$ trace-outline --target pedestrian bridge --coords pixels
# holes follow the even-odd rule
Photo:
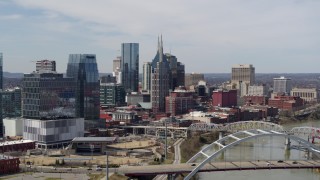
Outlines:
[[[320,161],[309,159],[320,154],[320,149],[316,146],[308,141],[301,138],[293,134],[296,131],[293,131],[288,134],[284,132],[280,132],[271,130],[252,129],[237,132],[224,137],[212,143],[200,151],[190,159],[187,163],[178,165],[145,166],[141,167],[132,167],[120,168],[119,170],[127,175],[170,174],[189,173],[185,178],[187,180],[194,176],[197,172],[212,171],[248,170],[269,169],[312,168],[320,168]],[[305,149],[309,155],[307,160],[293,161],[277,161],[267,160],[259,161],[261,160],[244,161],[232,162],[228,161],[220,162],[215,162],[215,158],[219,157],[228,150],[244,142],[254,141],[262,137],[281,137],[286,139],[285,149],[290,149],[291,145],[291,141]],[[304,127],[306,128],[301,128],[307,133],[314,132],[313,129]],[[302,130],[297,128],[297,132],[302,133]]]

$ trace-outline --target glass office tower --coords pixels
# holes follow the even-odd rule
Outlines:
[[[3,82],[3,55],[4,54],[0,53],[0,97],[1,95],[0,100],[0,138],[1,140],[4,136],[3,118],[2,117],[2,98]]]
[[[96,60],[96,56],[93,54],[69,54],[69,60],[67,70],[67,77],[73,77],[77,84],[76,102],[77,110],[77,116],[85,119],[86,120],[99,120],[100,108],[99,93],[100,89],[99,78],[99,74]]]
[[[136,92],[138,91],[139,79],[139,44],[137,43],[122,43],[121,54],[121,68],[122,84],[127,92]]]

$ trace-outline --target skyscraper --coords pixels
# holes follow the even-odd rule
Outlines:
[[[139,44],[137,43],[122,43],[121,52],[121,76],[122,84],[127,92],[136,92],[138,91],[139,81]]]
[[[117,84],[121,84],[121,56],[117,56],[119,57],[115,57],[117,58],[113,60],[113,76],[116,77],[116,82]]]
[[[153,69],[152,80],[152,93],[151,91],[152,98],[151,96],[152,107],[153,113],[165,112],[165,97],[168,96],[169,92],[169,76],[170,78],[169,71],[169,64],[165,57],[163,53],[163,45],[162,38],[161,36],[161,41],[158,40],[158,50],[156,55],[151,65],[156,67]]]
[[[236,89],[237,89],[241,90],[239,91],[241,96],[245,95],[249,92],[248,91],[249,86],[254,84],[255,82],[255,68],[250,64],[238,64],[232,66],[232,73],[231,82],[232,86]]]
[[[2,114],[2,98],[3,82],[3,55],[4,54],[0,53],[0,97],[1,95],[0,100],[0,139],[3,139],[4,135],[3,119]]]
[[[151,63],[149,62],[144,62],[143,66],[143,70],[142,85],[142,90],[147,91],[149,91],[150,93],[151,89],[151,73],[152,75],[151,71],[152,73]]]
[[[170,88],[173,92],[174,91],[176,87],[183,86],[185,86],[185,67],[182,63],[177,61],[177,57],[169,53],[166,53],[165,56],[169,64],[170,72],[170,76],[169,80]]]
[[[93,54],[69,54],[69,60],[67,70],[67,77],[73,77],[75,80],[77,88],[76,94],[77,108],[76,112],[78,117],[82,117],[86,120],[95,120],[99,119],[100,109],[99,93],[100,89],[99,82],[99,74],[96,60],[96,56]]]
[[[276,93],[285,93],[285,95],[290,95],[290,92],[292,88],[291,80],[290,78],[286,78],[282,76],[283,77],[278,78],[274,78],[273,81],[274,81],[273,92]]]

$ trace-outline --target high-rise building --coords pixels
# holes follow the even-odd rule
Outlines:
[[[151,63],[149,62],[144,62],[143,67],[143,71],[142,86],[142,90],[150,92],[151,90],[151,78],[152,70]]]
[[[8,117],[21,117],[21,95],[22,93],[21,88],[17,87],[16,88],[10,89],[8,89],[4,91],[2,91],[2,112],[3,118]]]
[[[286,78],[282,76],[279,78],[275,78],[273,79],[274,83],[273,89],[273,93],[285,93],[285,95],[290,95],[290,92],[292,88],[291,80],[290,78]]]
[[[126,92],[137,92],[139,87],[139,44],[137,43],[122,43],[121,52],[121,76],[122,84],[125,88]]]
[[[185,67],[182,63],[177,61],[177,57],[169,53],[166,53],[165,56],[166,57],[169,64],[170,72],[170,80],[169,78],[170,89],[173,90],[177,87],[181,86],[185,86]]]
[[[22,115],[24,118],[37,119],[54,119],[63,117],[67,117],[71,118],[76,117],[76,113],[75,109],[76,105],[76,84],[73,78],[64,78],[63,74],[53,73],[41,73],[35,72],[30,74],[25,74],[23,80],[22,103]]]
[[[86,120],[98,120],[100,112],[100,105],[99,94],[100,90],[99,75],[96,59],[96,56],[93,54],[69,54],[69,60],[67,70],[67,77],[71,77],[75,79],[76,84],[77,88],[76,95],[77,117],[82,117]]]
[[[185,77],[185,86],[188,88],[193,85],[195,86],[198,85],[199,80],[200,81],[204,81],[204,74],[196,73],[192,73],[190,74],[186,74]]]
[[[152,80],[152,86],[151,97],[152,107],[153,113],[156,113],[165,112],[165,97],[168,96],[169,92],[169,76],[170,78],[169,71],[169,64],[165,57],[163,53],[163,45],[162,38],[161,36],[161,41],[158,40],[158,50],[156,55],[151,65],[156,67],[153,69]]]
[[[249,86],[254,84],[255,82],[255,68],[250,64],[238,64],[232,66],[232,72],[231,83],[233,86],[235,88],[239,90],[240,90],[240,95],[242,96],[247,94],[248,92],[248,88]]]
[[[3,55],[4,54],[0,53],[0,98],[1,96],[0,101],[0,140],[3,139],[4,135],[3,117],[2,116],[2,98],[3,82]]]
[[[101,107],[105,107],[106,108],[110,107],[121,106],[126,105],[125,100],[126,93],[123,86],[119,84],[111,83],[101,83],[100,86],[100,101]]]
[[[166,113],[170,113],[172,117],[173,116],[184,114],[189,112],[189,110],[194,108],[194,99],[193,97],[194,93],[186,90],[185,87],[182,86],[177,88],[166,97]]]
[[[116,79],[116,83],[119,84],[121,83],[121,56],[117,56],[119,57],[115,57],[117,58],[113,60],[113,75]]]
[[[42,71],[46,71],[50,72],[51,71],[55,72],[56,70],[56,63],[55,61],[45,60],[39,60],[41,61],[37,61],[36,64],[36,70],[37,72]]]

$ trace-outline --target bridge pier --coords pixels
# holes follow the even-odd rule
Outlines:
[[[291,142],[289,137],[286,137],[285,144],[285,150],[290,150]]]
[[[225,133],[224,131],[219,131],[219,140],[223,138]]]

